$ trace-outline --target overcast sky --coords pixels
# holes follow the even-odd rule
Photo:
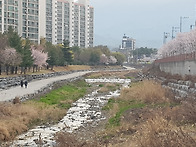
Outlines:
[[[147,47],[160,48],[163,43],[163,33],[168,31],[171,35],[172,30],[172,26],[176,27],[180,26],[180,16],[189,17],[189,19],[183,19],[182,31],[190,31],[190,25],[194,25],[196,18],[196,0],[90,0],[90,4],[94,7],[94,32],[94,45],[106,45],[111,48],[117,47],[121,44],[122,36],[125,34],[130,37],[136,39],[136,47]]]

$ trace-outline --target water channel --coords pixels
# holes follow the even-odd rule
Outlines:
[[[20,146],[30,146],[37,147],[41,145],[42,146],[47,147],[55,146],[56,143],[54,138],[56,133],[60,131],[64,131],[72,133],[73,131],[78,129],[81,127],[85,127],[86,124],[91,123],[92,126],[95,125],[101,121],[105,119],[101,112],[102,107],[107,103],[110,98],[118,97],[120,94],[120,89],[109,93],[105,95],[102,95],[98,94],[98,89],[87,95],[73,103],[71,108],[68,111],[66,115],[59,123],[51,126],[38,126],[21,135],[17,137],[16,138],[13,142],[11,146],[13,147]],[[129,85],[131,81],[130,79],[86,79],[86,82],[91,83],[96,83],[100,82],[107,83],[118,83],[122,84],[122,87],[125,87]]]

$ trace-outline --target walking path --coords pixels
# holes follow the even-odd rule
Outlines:
[[[82,76],[90,72],[93,72],[91,71],[84,71],[82,72],[78,72],[65,75],[61,76],[54,77],[46,79],[35,81],[28,83],[28,87],[27,88],[23,88],[19,86],[10,88],[10,89],[5,90],[1,91],[0,92],[0,101],[8,101],[14,99],[16,97],[20,97],[24,96],[28,94],[33,94],[42,88],[46,87],[48,84],[52,84],[53,82],[62,80],[69,79],[77,77]]]
[[[85,71],[81,72],[77,72],[65,75],[54,77],[46,79],[35,81],[31,81],[33,82],[28,83],[28,87],[27,88],[23,88],[19,86],[10,88],[10,89],[0,91],[0,102],[4,101],[8,101],[12,100],[16,97],[22,97],[28,94],[33,94],[37,92],[39,90],[45,87],[49,84],[51,84],[56,81],[59,81],[73,78],[85,75],[86,74],[91,72],[93,71]],[[130,67],[124,66],[124,67],[128,70],[132,70],[135,69]]]

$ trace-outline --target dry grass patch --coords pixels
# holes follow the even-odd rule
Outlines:
[[[164,113],[166,118],[171,120],[173,121],[180,126],[182,125],[191,124],[195,125],[196,123],[196,101],[194,100],[185,100],[187,101],[182,101],[180,105],[170,108],[167,108],[162,111],[166,112]]]
[[[66,66],[55,66],[53,70],[56,72],[65,71],[78,70],[89,70],[92,68],[90,66],[84,65],[70,65]]]
[[[113,72],[109,71],[99,71],[101,72],[90,73],[88,76],[88,78],[126,78],[126,76],[124,76],[131,72],[127,71],[111,71]]]
[[[99,90],[98,92],[103,93],[111,91],[115,91],[118,87],[119,89],[119,85],[117,84],[111,83],[107,83],[105,84],[99,84],[102,86]]]
[[[166,98],[166,93],[167,91],[163,88],[160,86],[162,85],[153,81],[145,80],[147,81],[144,81],[137,83],[131,87],[129,88],[124,88],[121,93],[120,99],[129,100],[140,100],[146,103],[161,103],[168,102],[168,98]]]
[[[51,120],[56,121],[63,117],[65,113],[65,112],[55,107],[46,105],[42,103],[30,102],[25,102],[27,103],[20,104],[2,103],[0,105],[0,141],[7,141],[13,139],[14,139],[15,136],[20,134],[26,131],[32,126],[45,123],[45,122],[49,122],[52,123]]]
[[[160,116],[156,116],[156,117],[150,120],[149,120],[141,126],[136,135],[135,134],[136,141],[139,147],[159,147],[157,146],[166,147],[194,147],[196,146],[196,142],[195,141],[191,136],[186,133],[180,128],[176,126],[173,122],[167,120]]]
[[[63,132],[61,132],[56,135],[56,140],[57,144],[56,147],[101,147],[96,141],[90,142],[84,141],[81,139],[76,138],[75,136],[69,133]]]

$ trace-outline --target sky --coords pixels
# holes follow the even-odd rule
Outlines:
[[[164,32],[170,33],[170,36],[172,36],[172,27],[180,27],[180,17],[190,17],[182,20],[182,32],[190,31],[190,25],[195,25],[196,15],[196,0],[90,0],[90,5],[94,7],[94,46],[99,45],[107,45],[110,49],[114,48],[118,48],[121,43],[122,38],[125,33],[127,36],[136,40],[136,47],[160,48],[163,44],[163,37]],[[166,40],[169,41],[171,37]]]

